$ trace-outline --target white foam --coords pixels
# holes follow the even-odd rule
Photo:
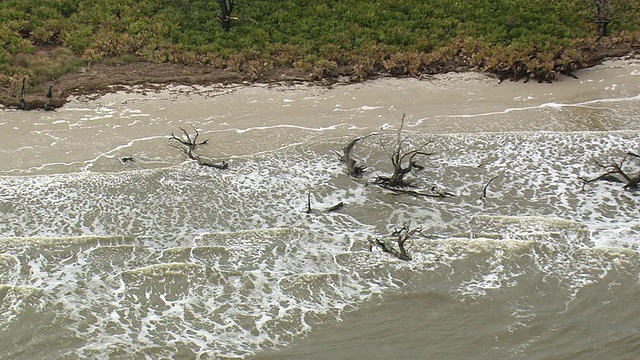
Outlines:
[[[366,183],[391,170],[381,142],[394,139],[395,134],[384,134],[359,144],[356,156],[371,168],[363,180],[356,181],[346,176],[345,169],[327,149],[340,147],[344,139],[337,139],[334,145],[305,142],[264,153],[235,159],[233,168],[223,172],[187,163],[169,168],[118,173],[85,172],[44,176],[0,176],[0,210],[3,214],[0,231],[3,237],[100,235],[119,234],[141,237],[125,247],[96,250],[100,243],[88,247],[71,241],[52,251],[34,241],[30,250],[21,245],[9,249],[22,266],[8,278],[41,289],[50,308],[52,304],[85,344],[68,355],[87,358],[105,357],[118,348],[135,357],[162,342],[158,357],[168,357],[184,347],[201,356],[244,356],[265,347],[283,345],[313,329],[319,322],[340,320],[344,312],[404,288],[421,272],[452,268],[471,258],[461,269],[477,264],[479,270],[454,283],[460,296],[482,296],[516,285],[523,272],[514,261],[523,260],[541,276],[555,276],[572,293],[605,275],[607,268],[591,257],[578,258],[577,249],[588,248],[576,242],[556,243],[554,233],[577,224],[592,232],[596,250],[612,247],[635,249],[640,242],[639,199],[611,184],[594,184],[583,192],[576,177],[600,170],[589,166],[592,161],[637,146],[638,131],[607,132],[466,134],[431,136],[414,131],[407,146],[431,140],[438,153],[422,160],[426,168],[410,175],[418,187],[436,186],[459,193],[454,199],[438,200],[396,195]],[[368,252],[366,237],[379,237],[405,222],[442,236],[469,232],[469,219],[478,213],[504,219],[547,220],[545,227],[507,228],[511,239],[464,239],[428,242],[417,238],[410,249],[415,261],[405,263],[384,252]],[[488,179],[505,170],[493,183],[485,201],[478,200]],[[141,138],[100,155],[115,156],[115,151],[152,138]],[[231,231],[285,227],[313,232],[283,230],[236,232]],[[320,211],[341,201],[346,205],[335,214]],[[312,194],[314,214],[304,213],[308,193]],[[204,235],[224,231],[223,235]]]
[[[465,118],[484,117],[498,115],[502,115],[514,112],[527,111],[545,109],[561,109],[567,107],[569,108],[574,107],[578,107],[596,109],[601,109],[598,107],[591,107],[588,105],[612,103],[625,102],[640,101],[640,95],[635,96],[617,98],[599,99],[575,103],[555,103],[557,102],[543,103],[538,105],[504,109],[499,111],[473,114],[459,114],[447,115],[444,117],[455,118]]]

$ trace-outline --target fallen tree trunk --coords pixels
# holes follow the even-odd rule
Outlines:
[[[406,194],[415,196],[419,197],[442,198],[453,197],[456,195],[449,192],[438,190],[434,185],[430,190],[430,192],[420,191],[415,191],[410,189],[404,188],[399,188],[388,186],[384,184],[378,184],[380,187],[398,194]]]

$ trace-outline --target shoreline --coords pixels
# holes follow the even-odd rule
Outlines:
[[[324,87],[361,82],[383,78],[413,78],[422,79],[434,75],[452,72],[475,72],[495,78],[499,82],[506,80],[527,82],[531,78],[513,73],[511,69],[501,74],[494,71],[485,71],[469,65],[462,59],[453,59],[447,63],[433,64],[420,74],[396,73],[380,70],[365,77],[353,74],[353,67],[344,66],[331,72],[325,73],[320,77],[292,67],[270,69],[258,75],[250,73],[234,71],[203,65],[187,65],[172,63],[155,63],[144,61],[135,61],[126,63],[104,62],[80,68],[77,72],[68,73],[55,80],[46,82],[26,91],[23,100],[20,95],[21,90],[16,84],[0,87],[0,109],[41,110],[54,110],[63,106],[74,96],[99,96],[109,93],[124,90],[128,87],[141,85],[149,89],[159,89],[169,85],[200,85],[207,86],[218,85],[287,84],[306,83]],[[640,48],[639,44],[614,43],[608,44],[593,52],[583,66],[570,69],[561,74],[575,77],[573,71],[589,68],[611,59],[636,58],[640,56]],[[563,80],[538,78],[532,77],[537,82],[554,82]],[[50,87],[51,97],[47,97],[47,91]]]
[[[308,83],[235,85],[146,87],[142,85],[115,89],[100,96],[82,95],[69,97],[69,103],[55,112],[4,109],[0,129],[6,139],[0,159],[0,171],[6,175],[67,173],[84,171],[111,172],[115,163],[118,170],[145,169],[180,163],[185,155],[166,142],[169,135],[195,126],[210,142],[200,155],[220,161],[262,156],[300,144],[327,147],[323,153],[333,155],[333,150],[342,148],[349,137],[362,136],[396,125],[403,114],[407,114],[407,131],[434,135],[470,134],[509,133],[530,133],[640,130],[635,114],[640,78],[640,58],[606,61],[602,64],[576,73],[579,79],[567,78],[552,84],[544,83],[500,82],[479,72],[450,73],[431,76],[425,79],[387,77],[369,81],[328,87]],[[623,116],[611,117],[609,108],[621,100],[633,106],[619,110]],[[132,156],[137,160],[131,164],[121,164],[117,159]],[[586,111],[594,114],[585,121],[575,121]]]

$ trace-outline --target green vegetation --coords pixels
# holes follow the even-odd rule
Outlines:
[[[207,65],[241,72],[259,80],[268,70],[280,68],[295,68],[314,78],[347,75],[361,79],[383,72],[399,75],[416,75],[466,67],[495,73],[506,78],[534,77],[540,80],[549,80],[582,66],[590,52],[596,48],[595,0],[340,0],[237,0],[231,30],[224,33],[220,22],[218,0],[3,0],[0,5],[0,86],[16,85],[25,75],[32,85],[53,79],[77,67],[81,62],[94,62],[114,58]],[[609,0],[611,42],[637,43],[640,30],[640,2],[636,0]]]

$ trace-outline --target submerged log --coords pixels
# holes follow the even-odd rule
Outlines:
[[[401,188],[389,186],[385,184],[377,184],[381,187],[385,189],[393,192],[397,194],[406,194],[418,197],[441,198],[455,197],[455,194],[449,192],[438,190],[434,185],[428,192],[422,191],[417,191],[405,188]]]
[[[330,207],[325,210],[327,212],[331,212],[336,211],[340,209],[344,206],[344,203],[342,202],[340,202]]]

